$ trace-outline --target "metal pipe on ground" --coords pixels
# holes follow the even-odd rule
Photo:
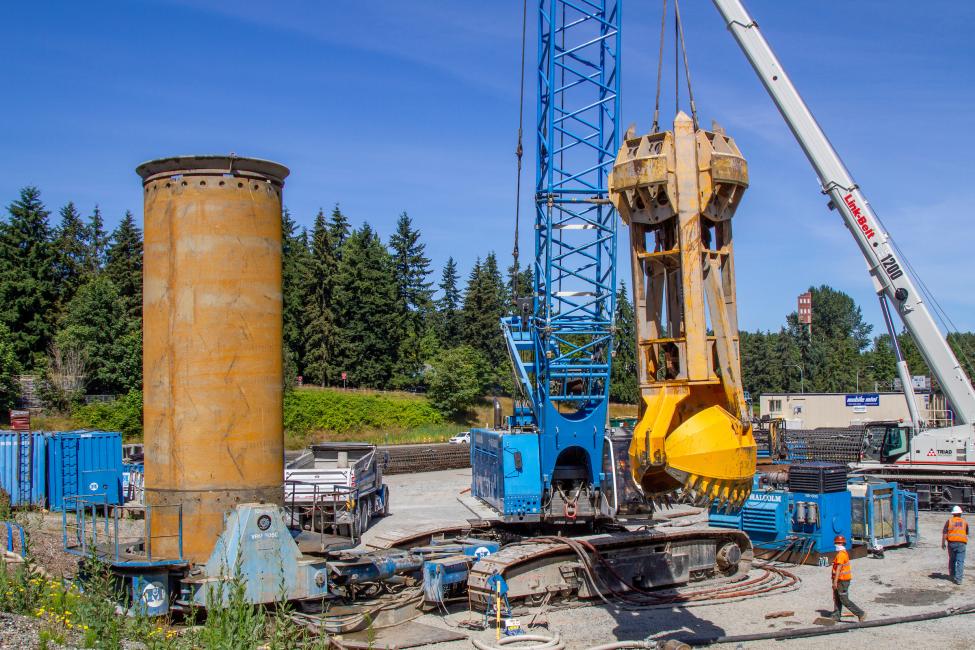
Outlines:
[[[975,602],[954,608],[919,614],[871,620],[861,623],[828,627],[806,628],[763,633],[727,636],[700,636],[683,638],[682,641],[692,646],[701,646],[722,643],[739,643],[763,640],[777,640],[809,637],[843,633],[862,629],[939,619],[959,615],[975,613]]]
[[[150,161],[136,168],[144,184],[144,355],[145,492],[147,504],[153,508],[150,539],[156,557],[176,557],[180,524],[177,507],[182,506],[183,557],[195,563],[206,562],[223,527],[224,515],[238,503],[283,503],[283,424],[281,224],[283,182],[289,170],[276,163],[233,156],[187,156]]]

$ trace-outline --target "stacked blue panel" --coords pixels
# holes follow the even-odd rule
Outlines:
[[[0,431],[0,486],[10,497],[11,506],[17,507],[30,506],[44,506],[46,499],[46,438],[44,433],[38,432]]]
[[[82,497],[93,502],[115,505],[122,504],[122,435],[117,432],[89,431],[73,431],[51,434],[48,441],[48,499],[52,510],[75,509],[75,497]]]

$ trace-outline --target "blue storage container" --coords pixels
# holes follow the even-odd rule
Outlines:
[[[89,431],[74,431],[51,434],[48,440],[48,497],[50,510],[75,509],[75,499],[65,497],[85,497],[97,502],[112,505],[122,504],[122,435],[117,432]]]
[[[5,431],[0,431],[0,486],[10,497],[12,506],[44,506],[46,494],[46,435],[40,432]]]

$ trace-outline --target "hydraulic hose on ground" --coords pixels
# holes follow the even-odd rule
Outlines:
[[[538,635],[521,635],[502,638],[498,641],[496,646],[487,644],[475,639],[471,639],[473,644],[478,650],[517,650],[521,648],[533,650],[564,650],[565,646],[561,639],[561,635],[557,635],[553,637],[549,637]],[[512,644],[526,642],[530,645],[514,645]]]

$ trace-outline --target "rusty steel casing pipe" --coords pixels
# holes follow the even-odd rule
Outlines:
[[[192,563],[206,562],[222,529],[225,513],[237,503],[260,502],[283,504],[282,246],[282,188],[289,169],[274,162],[230,156],[181,156],[145,162],[135,170],[143,178],[145,222],[144,226],[143,351],[146,504],[152,507],[149,540],[153,558],[178,556],[178,506],[182,506],[183,556]]]

